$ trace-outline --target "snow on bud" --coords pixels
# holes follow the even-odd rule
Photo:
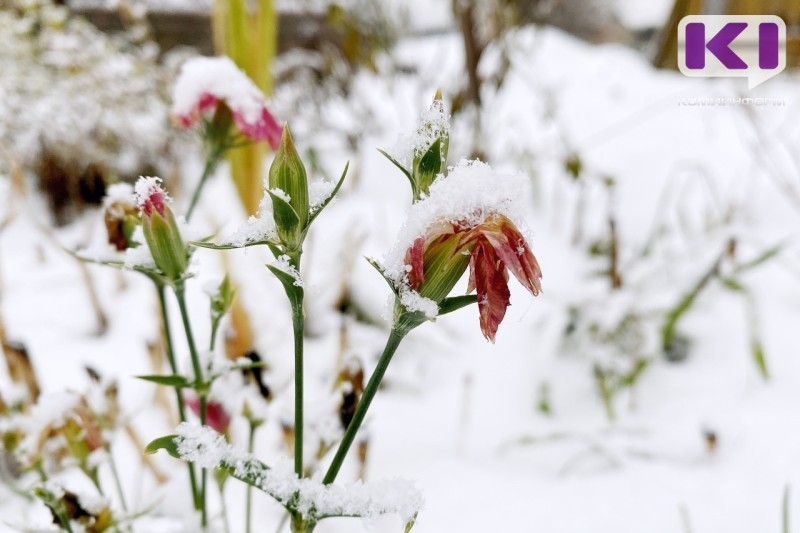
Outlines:
[[[541,290],[541,270],[523,234],[511,219],[521,220],[524,184],[524,176],[494,173],[486,163],[462,161],[432,184],[429,194],[414,204],[398,243],[386,259],[383,271],[402,297],[411,290],[441,306],[468,267],[470,271],[468,292],[477,291],[481,330],[488,340],[493,341],[510,301],[508,284],[509,272],[535,297]]]
[[[427,195],[430,187],[437,176],[445,170],[449,143],[449,117],[445,113],[441,92],[437,91],[430,108],[418,127],[419,144],[414,149],[412,165],[412,177],[419,195]]]
[[[113,245],[117,251],[123,251],[135,245],[132,238],[134,232],[139,223],[138,213],[134,199],[132,185],[125,183],[118,183],[110,186],[103,203],[103,217],[107,232],[109,244]]]
[[[229,57],[197,57],[185,62],[174,87],[172,114],[183,127],[191,127],[204,115],[216,112],[210,124],[212,129],[208,134],[216,136],[227,133],[231,119],[241,134],[254,141],[267,141],[273,149],[277,148],[281,134],[281,126],[267,108],[263,93],[248,76],[237,67]]]
[[[420,116],[417,127],[413,135],[401,138],[391,151],[394,156],[384,152],[385,156],[403,171],[409,180],[412,188],[413,201],[417,202],[429,193],[430,188],[436,177],[445,171],[448,152],[450,127],[449,116],[445,112],[441,92],[437,91],[431,106]]]
[[[273,215],[278,235],[281,242],[289,251],[296,251],[300,249],[309,217],[309,199],[307,174],[303,163],[293,143],[288,126],[284,126],[283,132],[280,143],[269,171],[268,184],[269,188],[268,192],[273,201]]]
[[[176,281],[181,279],[187,267],[188,261],[188,250],[180,234],[173,212],[169,207],[170,199],[160,184],[162,179],[155,177],[140,177],[135,188],[137,202],[142,218],[142,226],[145,239],[156,265],[169,280]]]

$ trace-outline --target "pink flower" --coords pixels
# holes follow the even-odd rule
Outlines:
[[[487,339],[494,342],[496,333],[510,303],[510,292],[508,286],[508,271],[535,297],[541,290],[541,270],[525,239],[515,225],[505,215],[493,214],[481,223],[472,227],[450,223],[438,223],[431,226],[423,237],[418,238],[407,251],[405,262],[407,266],[409,285],[423,296],[441,301],[450,291],[467,267],[466,256],[470,270],[468,292],[477,291],[481,330]]]
[[[206,424],[219,433],[225,434],[231,422],[231,418],[222,404],[212,401],[208,401],[206,405]],[[196,416],[200,417],[200,404],[199,399],[196,395],[192,395],[185,398],[186,404]]]
[[[227,57],[201,57],[188,60],[183,66],[174,88],[172,114],[180,125],[187,128],[193,126],[202,116],[213,115],[216,120],[219,114],[216,110],[227,108],[232,116],[234,124],[241,134],[255,141],[267,141],[273,149],[277,149],[280,141],[282,127],[267,108],[263,92]]]

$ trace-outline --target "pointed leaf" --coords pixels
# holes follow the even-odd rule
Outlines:
[[[175,440],[178,435],[168,435],[156,439],[150,442],[145,448],[144,453],[149,454],[153,454],[161,450],[165,451],[174,458],[180,458]]]
[[[282,198],[270,191],[267,191],[272,201],[275,224],[282,243],[289,248],[296,249],[300,246],[302,239],[303,228],[301,228],[300,218],[294,208]]]
[[[461,296],[449,297],[439,303],[439,316],[448,314],[475,303],[478,301],[476,295],[465,295]]]
[[[349,168],[349,161],[348,161],[339,180],[335,186],[331,193],[319,206],[314,212],[309,219],[308,224],[309,226],[321,212],[322,212],[338,193],[343,183]]]
[[[751,351],[755,362],[761,376],[765,381],[770,379],[769,371],[763,344],[759,338],[754,338],[751,342]]]
[[[753,259],[738,266],[735,270],[737,273],[741,273],[759,266],[778,255],[785,247],[785,243],[781,243],[769,248]]]
[[[192,386],[184,376],[176,375],[140,375],[135,378],[162,385],[178,388],[187,388]]]
[[[418,515],[416,512],[413,516],[405,526],[404,533],[410,533],[410,532],[414,526]]]
[[[436,177],[442,170],[441,140],[437,138],[419,160],[415,167],[414,176],[419,192],[427,194],[432,183]]]
[[[397,290],[394,285],[393,281],[386,275],[384,270],[382,266],[375,260],[366,256],[365,258],[367,261],[374,269],[379,272],[385,281],[386,281],[393,293],[398,294]]]
[[[283,286],[287,296],[293,305],[301,301],[303,291],[303,287],[295,285],[296,279],[295,277],[272,265],[267,265],[267,267],[276,277]]]

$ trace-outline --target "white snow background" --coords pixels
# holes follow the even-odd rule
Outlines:
[[[768,533],[780,531],[784,489],[800,490],[800,361],[799,357],[800,261],[795,245],[800,209],[777,184],[783,177],[800,188],[798,75],[786,72],[748,94],[742,80],[703,81],[654,70],[638,52],[616,45],[591,46],[552,29],[525,29],[508,36],[512,63],[503,89],[485,94],[480,135],[492,166],[502,171],[526,171],[531,178],[531,246],[542,267],[544,293],[534,300],[511,279],[512,303],[493,346],[482,339],[474,306],[415,329],[397,353],[364,428],[370,439],[368,479],[409,478],[424,493],[426,504],[413,531],[423,533],[519,531],[554,533]],[[450,94],[461,81],[462,50],[457,34],[401,39],[393,59],[418,67],[418,75],[360,75],[352,99],[377,114],[355,154],[319,135],[323,165],[333,178],[349,158],[357,175],[312,230],[302,275],[309,299],[306,386],[310,413],[325,409],[341,317],[332,305],[345,260],[355,259],[351,278],[354,300],[379,317],[389,296],[384,280],[359,256],[381,256],[391,248],[411,198],[405,178],[374,149],[390,147],[412,128],[437,87]],[[617,420],[608,421],[592,377],[592,353],[567,353],[561,340],[568,304],[578,302],[612,315],[616,301],[592,272],[599,264],[573,243],[578,194],[563,169],[563,159],[578,152],[589,174],[614,177],[620,241],[626,254],[643,246],[661,220],[667,228],[657,270],[640,275],[642,305],[673,305],[711,264],[728,235],[737,234],[744,259],[775,243],[789,243],[779,258],[745,276],[755,296],[771,380],[762,381],[750,355],[747,319],[739,298],[715,285],[706,291],[681,324],[694,343],[687,361],[675,364],[656,357],[634,390],[615,398]],[[124,275],[96,266],[89,267],[111,321],[107,335],[94,337],[94,319],[76,264],[41,232],[47,210],[34,195],[0,236],[2,309],[10,337],[26,343],[45,393],[86,389],[85,364],[119,380],[122,406],[146,442],[174,430],[152,406],[154,387],[131,376],[151,373],[145,344],[157,338],[156,300],[148,281],[135,274]],[[281,452],[278,421],[291,418],[291,344],[288,306],[280,286],[265,270],[266,250],[230,253],[246,307],[251,311],[259,349],[271,365],[270,378],[280,394],[257,441],[256,455],[267,462]],[[131,503],[137,510],[152,507],[158,517],[137,522],[137,532],[195,531],[179,510],[190,508],[182,464],[163,455],[155,459],[175,480],[159,488],[140,466],[137,451],[122,437],[114,450]],[[224,167],[203,193],[199,223],[235,228],[243,219]],[[207,336],[207,298],[200,287],[221,274],[218,253],[200,250],[194,256],[200,279],[191,283],[190,304],[198,338]],[[42,505],[24,503],[0,485],[0,528],[32,527],[48,531],[49,515]],[[761,96],[784,99],[784,107],[681,107],[681,97]],[[352,323],[349,352],[362,358],[370,371],[386,337],[379,329]],[[316,528],[321,533],[403,530],[397,517],[366,522],[350,519],[327,520]],[[57,241],[68,247],[96,238],[101,230],[97,211],[56,232]],[[588,187],[584,234],[602,235],[607,207],[601,187]],[[275,532],[282,510],[265,496],[256,495],[256,531]],[[233,531],[242,530],[243,490],[229,480],[228,503]],[[450,162],[455,162],[469,141],[467,124],[455,119]],[[330,120],[351,120],[346,100],[324,110]],[[549,386],[552,414],[544,415],[536,408],[542,383]],[[294,138],[308,147],[313,126],[298,118]],[[718,435],[717,451],[709,453],[702,435],[708,429]],[[187,359],[181,330],[174,330],[179,362]],[[9,183],[0,180],[0,209],[8,209]],[[490,73],[494,67],[491,49],[481,67]],[[344,468],[340,481],[352,481],[356,470]],[[200,162],[191,160],[185,166],[197,175]],[[8,377],[0,373],[0,386],[8,392]],[[244,426],[235,425],[233,435],[242,438]],[[796,517],[798,495],[789,500]]]

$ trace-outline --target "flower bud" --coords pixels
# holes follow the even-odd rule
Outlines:
[[[449,127],[448,118],[444,110],[441,92],[437,90],[430,108],[423,117],[418,133],[420,140],[427,138],[431,144],[424,145],[415,150],[412,165],[412,179],[418,192],[427,195],[430,187],[437,175],[445,171],[449,141]]]
[[[136,192],[139,209],[141,213],[144,237],[152,255],[156,265],[169,280],[174,281],[180,280],[186,269],[188,262],[188,253],[186,245],[181,236],[173,213],[168,205],[170,200],[166,193],[160,185],[160,178],[150,177],[141,177],[136,185]]]
[[[304,165],[292,141],[288,126],[284,126],[280,145],[270,168],[268,182],[270,195],[273,200],[273,210],[275,223],[279,238],[289,251],[298,250],[302,243],[303,236],[309,217],[308,179]]]
[[[139,219],[131,185],[124,183],[119,183],[110,186],[103,204],[104,208],[103,215],[108,237],[108,242],[115,247],[117,251],[123,251],[130,247],[136,246],[131,237],[139,223]]]
[[[426,235],[416,240],[406,255],[406,264],[410,266],[409,277],[410,286],[422,296],[438,303],[446,298],[469,266],[471,250],[474,242],[467,233],[459,231],[457,226],[449,223],[440,223],[429,229]]]

